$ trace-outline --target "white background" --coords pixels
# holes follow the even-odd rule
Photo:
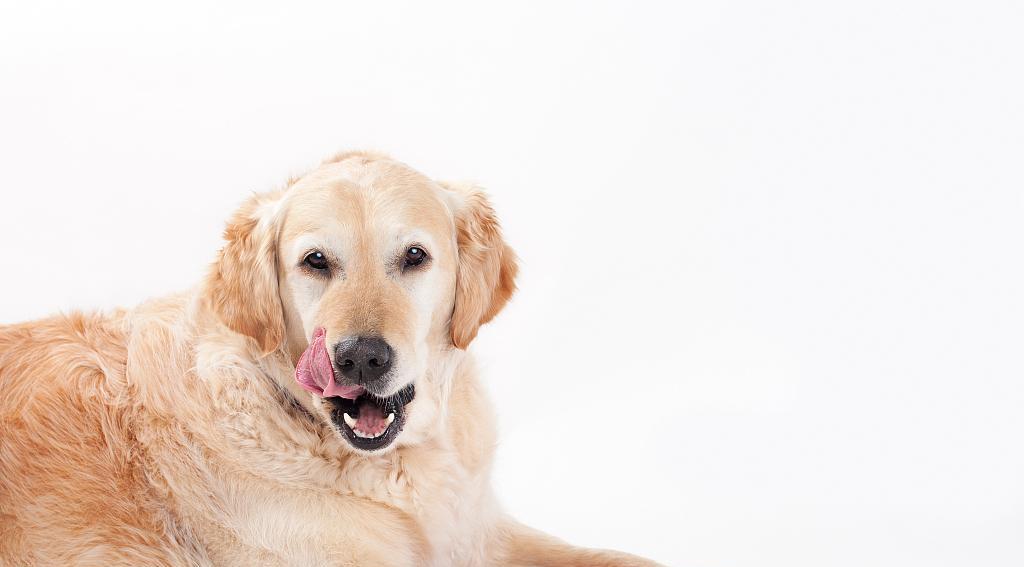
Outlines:
[[[22,2],[0,8],[0,256],[3,270],[0,321],[13,322],[65,309],[128,305],[196,283],[219,247],[223,220],[252,191],[271,188],[339,149],[383,149],[436,178],[475,179],[488,186],[523,267],[518,296],[475,344],[502,423],[494,482],[511,513],[577,544],[626,549],[678,566],[1018,566],[1024,564],[1024,267],[1024,81],[1024,13],[1019,2],[715,2],[697,3],[529,3],[257,5]]]

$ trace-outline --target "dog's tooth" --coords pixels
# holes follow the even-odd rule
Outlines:
[[[343,418],[346,424],[351,428],[355,429],[355,428],[357,421],[353,418],[347,413],[343,413]]]
[[[395,417],[395,413],[391,412],[386,419],[386,423],[389,425],[394,421]]]

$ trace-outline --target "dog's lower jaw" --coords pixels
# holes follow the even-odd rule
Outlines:
[[[416,389],[414,384],[410,383],[390,396],[382,398],[366,393],[353,400],[332,397],[324,398],[324,404],[329,414],[332,425],[346,443],[357,452],[372,453],[385,450],[391,446],[400,435],[406,423],[407,407],[416,397]]]

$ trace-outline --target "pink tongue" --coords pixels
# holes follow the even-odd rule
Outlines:
[[[296,366],[295,379],[304,389],[323,397],[340,397],[350,399],[355,399],[366,391],[357,385],[341,385],[335,382],[333,368],[330,356],[325,345],[325,330],[317,327],[308,347],[301,356]]]
[[[367,401],[359,406],[359,414],[356,420],[356,428],[364,433],[376,436],[383,432],[390,425],[386,422],[382,409],[372,402]]]

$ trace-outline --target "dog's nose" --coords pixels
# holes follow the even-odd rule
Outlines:
[[[336,347],[335,358],[340,373],[347,379],[356,384],[366,385],[377,380],[386,374],[391,366],[392,351],[390,346],[382,339],[378,337],[358,337],[340,342]]]

